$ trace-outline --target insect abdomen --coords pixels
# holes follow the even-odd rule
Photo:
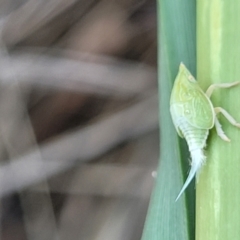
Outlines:
[[[191,168],[188,176],[176,200],[177,201],[189,184],[195,175],[195,174],[199,172],[199,170],[205,161],[206,158],[203,152],[203,148],[204,148],[206,144],[206,140],[208,136],[209,130],[207,129],[201,129],[194,127],[188,123],[184,117],[180,118],[178,118],[176,122],[179,129],[186,140],[188,144],[189,150],[191,154]]]
[[[177,122],[177,124],[188,144],[189,150],[190,152],[196,149],[202,149],[205,147],[207,138],[209,133],[209,130],[207,129],[200,129],[193,126],[188,123],[185,118],[179,118]]]

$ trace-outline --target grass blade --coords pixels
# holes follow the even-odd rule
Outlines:
[[[143,234],[142,240],[189,240],[194,238],[194,207],[193,186],[187,190],[187,198],[185,194],[176,204],[175,199],[181,188],[186,177],[189,164],[187,160],[189,155],[186,145],[182,147],[183,141],[179,139],[173,126],[169,111],[169,104],[170,94],[175,77],[177,73],[180,62],[184,62],[193,74],[195,73],[195,66],[196,62],[195,57],[195,1],[183,0],[179,1],[169,0],[162,0],[158,2],[158,24],[160,31],[158,31],[159,35],[159,51],[159,73],[160,121],[160,158],[160,162],[156,184],[151,200]]]

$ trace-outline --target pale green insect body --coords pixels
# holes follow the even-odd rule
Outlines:
[[[209,132],[209,130],[207,129],[201,129],[194,127],[186,121],[187,120],[183,118],[179,118],[176,120],[176,124],[180,130],[185,139],[186,139],[188,146],[190,152],[195,150],[198,149],[202,149],[206,146],[206,142]]]
[[[203,152],[204,146],[205,148],[209,131],[215,124],[218,135],[225,141],[230,141],[224,133],[218,120],[215,115],[220,112],[235,126],[240,127],[240,124],[235,121],[225,110],[219,107],[215,109],[210,99],[212,93],[215,88],[227,88],[239,84],[239,82],[218,84],[211,85],[205,94],[202,90],[197,82],[185,66],[181,62],[178,74],[174,83],[170,101],[170,110],[173,122],[179,136],[186,139],[191,155],[191,168],[187,179],[176,200],[178,199],[187,187],[204,162],[206,158]]]
[[[206,96],[199,86],[196,81],[191,74],[186,68],[183,64],[180,64],[179,72],[176,78],[172,92],[170,102],[170,110],[174,124],[180,136],[186,139],[190,151],[197,149],[201,149],[205,147],[206,142],[209,131],[214,125],[214,110],[213,106],[211,102]]]

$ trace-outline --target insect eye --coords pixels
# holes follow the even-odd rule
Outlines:
[[[188,80],[193,83],[195,83],[196,82],[193,76],[191,74],[189,77],[188,75]]]

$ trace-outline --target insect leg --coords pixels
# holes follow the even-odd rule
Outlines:
[[[216,130],[219,137],[225,141],[230,142],[230,140],[225,134],[222,129],[222,127],[219,121],[215,115],[215,122],[214,120]]]
[[[237,122],[226,110],[220,107],[215,107],[214,109],[216,114],[221,113],[222,113],[227,120],[233,125],[240,128],[240,123]]]
[[[228,83],[224,83],[214,84],[210,85],[206,92],[206,95],[210,98],[213,92],[216,88],[229,88],[237,85],[240,84],[240,81],[235,81],[237,82]]]

